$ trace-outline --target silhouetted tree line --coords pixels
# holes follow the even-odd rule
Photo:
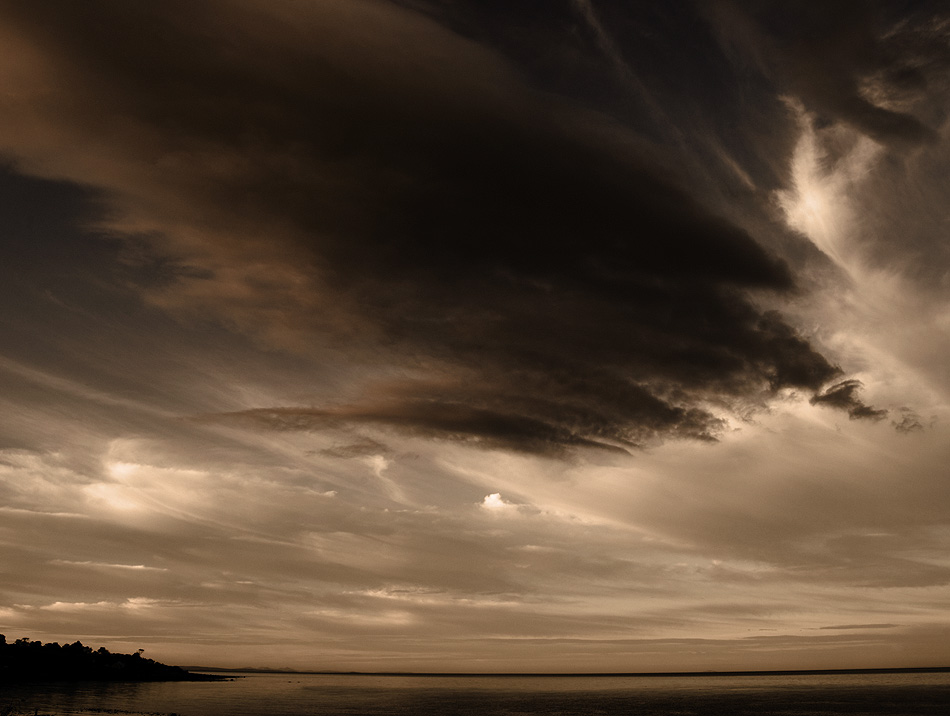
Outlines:
[[[94,650],[78,641],[71,644],[61,645],[57,642],[47,643],[21,638],[12,643],[7,643],[5,635],[0,634],[0,682],[45,681],[163,681],[212,680],[218,678],[199,674],[193,674],[179,667],[166,665],[144,657],[141,650],[133,654],[112,653],[103,647]]]

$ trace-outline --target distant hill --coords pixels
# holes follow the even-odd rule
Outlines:
[[[133,654],[112,653],[103,647],[95,650],[77,641],[71,644],[45,643],[22,638],[8,644],[5,636],[0,633],[0,683],[36,681],[119,681],[130,682],[153,681],[201,681],[220,680],[225,677],[191,673],[179,667],[167,665],[142,657],[141,651]]]

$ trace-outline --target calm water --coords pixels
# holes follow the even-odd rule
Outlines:
[[[950,673],[933,674],[674,677],[411,677],[347,675],[250,675],[230,682],[125,684],[84,684],[0,687],[0,713],[65,715],[88,714],[121,714],[125,716],[260,716],[348,715],[427,716],[456,714],[486,716],[628,714],[640,716],[780,714],[811,715],[855,714],[909,716],[950,714]]]

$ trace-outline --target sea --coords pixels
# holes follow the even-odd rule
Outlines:
[[[229,681],[205,682],[38,684],[0,685],[0,716],[66,716],[96,714],[119,714],[125,716],[308,716],[316,715],[417,716],[469,715],[474,716],[574,716],[627,714],[639,716],[841,715],[950,716],[950,673],[932,673],[640,676],[419,676],[245,673]]]

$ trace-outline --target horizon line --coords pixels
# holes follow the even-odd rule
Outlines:
[[[179,667],[188,671],[230,673],[281,674],[354,676],[407,676],[430,677],[678,677],[701,676],[743,676],[849,674],[895,673],[933,673],[950,672],[950,666],[819,669],[743,670],[666,671],[662,672],[439,672],[401,671],[307,670],[251,667],[242,668],[195,666]]]

